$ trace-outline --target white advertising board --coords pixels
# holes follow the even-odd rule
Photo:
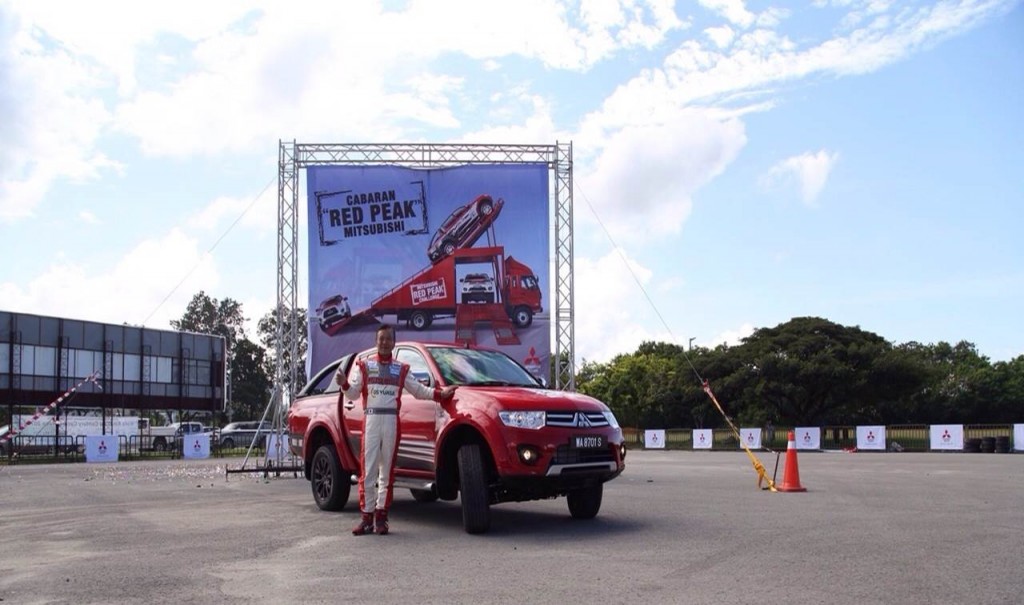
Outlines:
[[[275,460],[284,460],[288,458],[290,454],[288,447],[288,441],[286,436],[278,433],[272,433],[267,435],[266,446],[266,455],[268,459]]]
[[[192,433],[183,436],[182,449],[182,454],[184,458],[197,459],[202,459],[209,458],[210,454],[210,437],[209,433]]]
[[[712,429],[695,429],[693,432],[693,449],[711,449],[713,444],[713,434]]]
[[[873,450],[886,451],[886,437],[885,426],[856,426],[857,445],[856,446],[858,450]]]
[[[648,449],[665,449],[665,432],[662,428],[656,430],[645,430],[644,437],[644,446]]]
[[[1014,424],[1014,435],[1013,439],[1014,443],[1013,449],[1016,451],[1024,451],[1024,424]]]
[[[762,428],[741,428],[740,433],[743,441],[741,442],[748,448],[753,449],[757,449],[761,447],[761,438]]]
[[[930,430],[930,448],[933,450],[963,450],[964,444],[964,432],[963,425],[931,425]]]
[[[794,429],[796,446],[797,450],[821,450],[821,431],[820,427],[798,427]]]
[[[86,462],[90,463],[97,462],[118,462],[119,454],[118,436],[108,435],[87,435],[85,438],[85,452]]]

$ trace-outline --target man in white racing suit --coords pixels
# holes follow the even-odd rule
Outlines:
[[[376,333],[377,353],[356,361],[347,380],[340,367],[334,378],[349,399],[361,398],[364,413],[362,446],[360,456],[361,469],[358,486],[361,521],[352,531],[355,536],[375,532],[382,536],[389,532],[388,512],[393,496],[393,471],[401,432],[398,419],[401,405],[401,393],[403,388],[419,399],[432,399],[439,402],[450,401],[457,387],[429,388],[410,375],[408,365],[393,359],[395,336],[393,326],[381,324]]]

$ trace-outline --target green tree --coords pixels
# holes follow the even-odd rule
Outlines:
[[[170,324],[176,330],[218,335],[225,338],[228,369],[228,409],[233,410],[235,406],[233,400],[234,394],[240,390],[245,393],[249,386],[239,382],[240,376],[236,375],[236,344],[245,339],[245,320],[241,304],[229,298],[220,301],[207,295],[203,290],[192,297],[180,321],[171,319]]]
[[[271,392],[272,381],[266,370],[266,351],[261,347],[244,337],[236,342],[231,364],[232,390],[229,405],[232,420],[256,420],[260,419],[268,403]]]
[[[1024,354],[1006,362],[996,362],[992,368],[992,382],[990,396],[992,404],[991,417],[986,421],[996,423],[1003,423],[1020,422],[1024,416]]]
[[[907,344],[906,348],[924,368],[927,376],[925,383],[911,398],[911,403],[916,412],[915,422],[928,423],[970,423],[987,422],[999,414],[990,408],[991,399],[995,394],[991,391],[999,381],[987,358],[978,354],[974,345],[964,340],[955,345],[941,341],[933,345]]]
[[[618,355],[607,363],[583,362],[576,377],[577,389],[607,402],[624,426],[716,428],[726,424],[701,387],[706,377],[725,413],[741,426],[801,424],[1017,423],[1024,414],[1024,356],[992,365],[966,340],[954,345],[943,342],[928,345],[912,342],[895,346],[876,334],[813,317],[796,318],[775,327],[759,329],[739,346],[686,350],[674,344],[645,342],[634,353]]]
[[[243,314],[241,304],[229,298],[220,301],[207,295],[203,290],[192,297],[181,320],[171,320],[170,325],[176,330],[224,336],[229,351],[233,350],[235,342],[244,337],[246,319]]]
[[[275,368],[278,345],[278,327],[281,317],[285,320],[284,330],[287,335],[294,325],[296,339],[296,384],[290,384],[290,377],[287,370],[291,361],[292,349],[288,343],[282,343],[283,362],[285,366],[284,386],[292,394],[307,382],[306,364],[308,345],[308,320],[306,309],[298,308],[289,313],[282,305],[266,314],[258,321],[257,330],[260,341],[266,349],[266,373],[274,379],[276,367]]]
[[[829,424],[844,422],[852,411],[871,403],[876,393],[873,377],[875,358],[891,349],[891,345],[880,336],[859,329],[842,326],[820,318],[804,317],[791,320],[774,328],[760,328],[744,340],[739,352],[745,363],[731,376],[743,385],[744,400],[758,399],[766,404],[769,413],[784,424]]]

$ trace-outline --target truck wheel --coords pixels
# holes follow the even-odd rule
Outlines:
[[[336,453],[332,444],[324,444],[315,452],[311,467],[311,486],[315,502],[321,510],[330,511],[339,511],[343,509],[349,498],[351,486],[347,476],[343,473]]]
[[[482,201],[478,206],[478,215],[482,217],[487,216],[491,214],[493,210],[493,203],[490,201]]]
[[[425,330],[432,324],[432,317],[429,313],[421,311],[415,311],[410,317],[410,323],[413,328],[417,330]]]
[[[489,499],[483,457],[478,444],[466,444],[461,447],[458,452],[459,477],[460,481],[460,497],[465,531],[470,534],[485,533],[489,528],[490,522]]]
[[[445,257],[450,256],[455,250],[455,243],[451,241],[447,241],[443,243],[442,250]]]
[[[431,503],[438,500],[438,494],[436,489],[425,490],[419,489],[410,489],[411,494],[416,501],[422,503]]]
[[[154,440],[154,449],[159,452],[163,452],[167,450],[167,444],[165,439],[161,437]]]
[[[519,328],[524,328],[529,327],[532,323],[533,315],[532,310],[525,306],[519,306],[514,309],[512,317],[514,324]]]
[[[230,438],[225,438],[221,443],[221,447],[224,449],[230,449],[234,448],[234,443],[233,439],[229,437]]]
[[[568,507],[572,518],[584,520],[594,518],[598,513],[601,507],[603,492],[603,484],[595,485],[571,491],[567,494]]]

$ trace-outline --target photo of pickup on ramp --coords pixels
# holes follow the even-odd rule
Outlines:
[[[340,513],[322,512],[313,503],[308,482],[300,478],[225,474],[239,459],[220,459],[114,463],[0,466],[0,600],[5,603],[152,603],[156,602],[277,603],[661,603],[998,604],[1024,601],[1024,455],[801,453],[799,470],[806,493],[773,493],[756,488],[757,476],[743,452],[629,451],[625,473],[606,485],[600,515],[589,521],[572,521],[562,500],[494,505],[492,531],[481,536],[463,533],[459,502],[418,503],[407,491],[396,490],[389,535],[353,537],[349,531],[357,516],[352,502]],[[760,454],[770,473],[775,464]]]

